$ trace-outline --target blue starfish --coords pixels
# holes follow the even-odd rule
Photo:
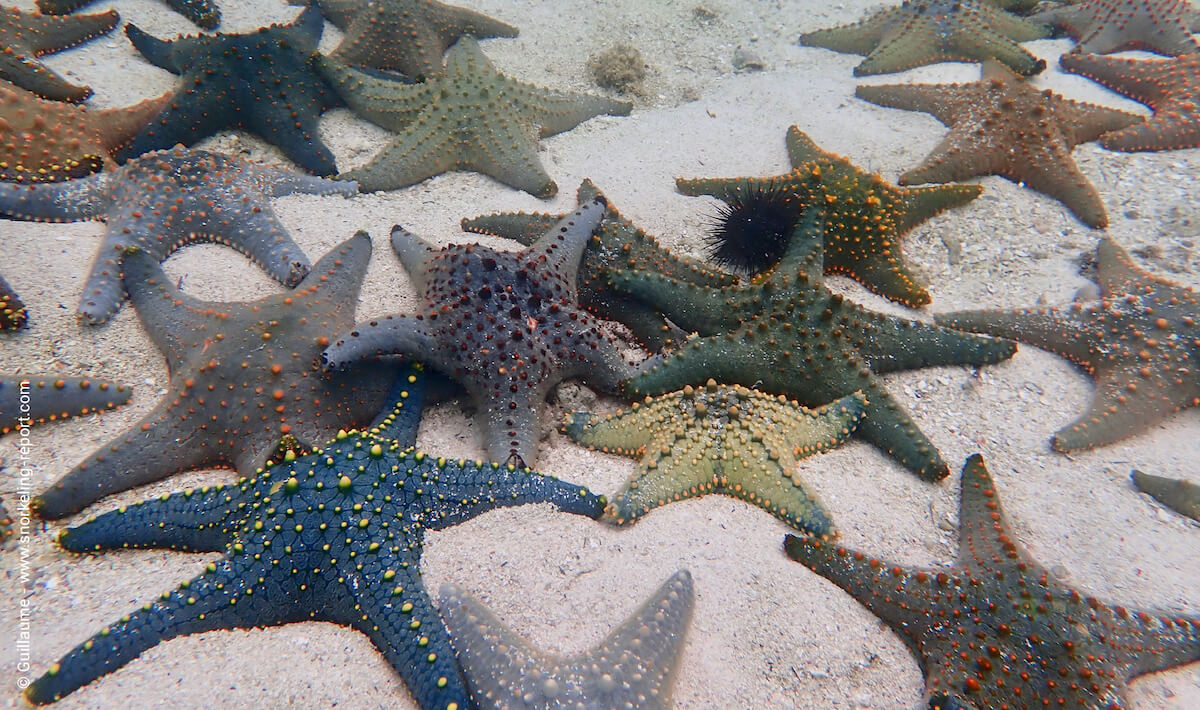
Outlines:
[[[106,513],[60,535],[59,542],[66,551],[80,552],[122,548],[164,548],[196,552],[224,551],[225,555],[197,577],[162,595],[161,600],[128,614],[72,650],[25,691],[32,703],[50,703],[123,665],[163,640],[209,630],[259,627],[305,620],[322,620],[349,625],[365,633],[402,676],[421,709],[468,710],[469,695],[454,658],[449,635],[425,589],[419,569],[425,531],[445,529],[496,508],[547,501],[565,512],[597,518],[605,501],[580,486],[511,466],[428,457],[392,438],[402,429],[410,430],[420,409],[401,401],[382,427],[362,432],[341,432],[320,451],[304,457],[287,456],[283,465],[266,468],[232,486],[190,490]]]

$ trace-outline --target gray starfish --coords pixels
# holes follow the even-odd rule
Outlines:
[[[671,707],[670,691],[693,604],[693,581],[689,572],[681,569],[669,578],[651,598],[597,647],[572,658],[559,658],[540,653],[506,627],[488,609],[453,584],[441,589],[441,608],[474,699],[480,710],[556,710],[562,708],[630,708],[653,710]]]

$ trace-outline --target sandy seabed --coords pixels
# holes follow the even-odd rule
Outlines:
[[[468,5],[521,28],[520,38],[484,41],[484,50],[503,73],[552,88],[599,91],[588,80],[586,57],[620,42],[637,46],[652,68],[630,117],[600,117],[541,143],[541,158],[561,191],[546,202],[473,173],[445,174],[406,189],[345,199],[295,196],[276,201],[278,214],[313,261],[360,228],[372,233],[375,251],[358,308],[358,320],[415,308],[414,293],[387,241],[395,222],[434,242],[480,241],[458,229],[460,218],[502,210],[570,211],[579,180],[590,177],[625,215],[674,250],[699,257],[716,201],[676,194],[673,178],[779,174],[787,169],[784,131],[797,124],[821,146],[893,181],[941,140],[945,129],[927,114],[879,108],[854,98],[856,56],[796,46],[800,32],[855,20],[875,1],[850,0],[833,7],[799,1],[473,0]],[[782,554],[785,526],[755,507],[722,495],[659,508],[632,527],[619,530],[537,506],[497,511],[428,538],[422,567],[429,589],[456,581],[545,651],[576,653],[598,642],[678,568],[695,576],[696,607],[673,696],[678,708],[918,708],[923,686],[917,663],[898,637],[848,595]],[[983,452],[1019,542],[1065,581],[1109,603],[1200,615],[1200,526],[1165,510],[1131,488],[1130,468],[1200,482],[1197,413],[1191,410],[1122,443],[1067,457],[1049,450],[1049,436],[1084,411],[1095,389],[1084,373],[1054,355],[1024,345],[1011,361],[984,369],[934,368],[887,376],[887,386],[951,463],[955,474],[938,485],[925,484],[859,439],[802,463],[803,477],[826,504],[847,546],[908,566],[942,566],[955,558],[959,466],[969,453]],[[328,623],[306,623],[253,631],[223,631],[172,640],[58,703],[57,707],[414,708],[401,680],[362,634]],[[31,310],[31,329],[3,337],[4,372],[99,376],[136,386],[132,402],[118,411],[38,428],[33,436],[36,492],[150,411],[166,390],[166,364],[127,306],[105,327],[80,327],[73,314],[104,226],[99,223],[39,224],[0,222],[0,265]],[[1077,263],[1105,232],[1085,228],[1058,201],[990,176],[980,199],[914,229],[903,250],[934,296],[929,311],[1067,303],[1085,283]],[[28,545],[1,553],[0,706],[19,706],[16,642],[20,598],[30,602],[33,676],[105,624],[198,573],[216,554],[128,551],[73,558],[53,545],[54,534],[80,517],[39,527]],[[1111,234],[1154,273],[1196,287],[1200,212],[1195,200],[1200,151],[1118,154],[1089,143],[1074,154],[1108,206]],[[93,106],[120,106],[172,89],[176,78],[142,60],[119,30],[45,61],[96,91]],[[255,299],[280,287],[232,249],[197,245],[174,254],[164,266],[193,295],[215,301]],[[538,469],[612,495],[634,470],[634,461],[582,450],[555,430],[567,407],[552,403],[544,419]],[[420,447],[447,457],[481,457],[479,432],[458,401],[432,407],[421,426]],[[325,114],[320,131],[344,170],[362,164],[381,147],[388,134],[340,109]],[[1131,708],[1200,708],[1200,668],[1196,664],[1134,682]],[[1046,40],[1026,45],[1052,66],[1034,82],[1076,98],[1145,113],[1142,107],[1054,67],[1068,41]],[[110,8],[160,38],[197,30],[157,0],[96,2],[88,11]],[[284,0],[221,1],[224,32],[242,32],[296,16]],[[102,500],[88,514],[191,486],[236,480],[231,471],[199,471]],[[972,81],[978,65],[944,64],[876,78],[869,83]],[[252,136],[226,133],[199,146],[286,165],[281,153]],[[872,309],[929,319],[887,302],[846,279],[831,278],[832,287]],[[0,498],[16,492],[15,440],[0,439],[9,470],[0,479]],[[732,61],[738,47],[755,52],[768,68],[739,74]],[[27,591],[14,573],[23,551],[34,567]],[[322,49],[335,47],[341,36],[328,24]],[[601,396],[595,408],[610,412],[621,403]]]

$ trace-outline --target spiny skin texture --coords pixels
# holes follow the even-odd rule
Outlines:
[[[963,469],[958,562],[954,568],[907,569],[813,538],[787,537],[784,546],[787,554],[846,591],[891,627],[917,656],[926,682],[926,699],[931,709],[957,710],[1059,707],[1080,710],[1119,710],[1127,707],[1124,691],[1130,678],[1200,660],[1200,618],[1128,610],[1085,597],[1061,582],[1018,547],[1001,510],[995,487],[980,455],[971,456]]]
[[[829,291],[821,281],[821,253],[823,216],[820,209],[811,209],[797,229],[787,253],[776,269],[750,285],[720,290],[689,284],[648,272],[615,272],[612,277],[614,287],[659,304],[675,323],[698,334],[671,355],[653,357],[644,363],[640,375],[622,384],[626,396],[639,398],[703,383],[708,379],[751,386],[772,394],[784,394],[807,406],[819,406],[858,391],[866,395],[867,415],[856,431],[925,480],[937,480],[948,475],[948,465],[908,415],[889,395],[875,375],[923,367],[946,365],[982,365],[1006,359],[1016,351],[1010,341],[972,337],[945,328],[868,311]]]
[[[355,70],[345,64],[323,56],[316,59],[320,70],[357,114],[386,129],[401,133],[368,163],[341,176],[358,182],[363,191],[395,190],[451,170],[468,170],[486,174],[506,185],[542,197],[554,196],[558,188],[542,166],[537,154],[537,139],[566,131],[599,114],[628,115],[632,104],[587,94],[555,91],[516,81],[498,73],[471,36],[464,36],[448,51],[444,75],[419,84],[408,84]]]
[[[4,278],[0,275],[0,331],[9,330],[17,330],[26,327],[28,320],[26,307],[19,296]]]
[[[444,586],[438,599],[475,702],[479,710],[556,710],[562,708],[635,708],[642,710],[665,710],[671,706],[671,689],[694,604],[693,580],[688,570],[677,571],[633,614],[595,648],[566,659],[541,653],[505,626],[487,608],[455,585]]]
[[[57,181],[85,176],[106,167],[116,168],[112,156],[169,103],[171,96],[166,94],[123,108],[98,110],[61,102],[47,100],[7,82],[0,81],[0,180],[8,182],[30,182]]]
[[[264,470],[234,485],[186,491],[107,513],[63,533],[58,540],[66,551],[85,552],[122,548],[163,548],[196,552],[225,551],[202,574],[121,619],[73,649],[26,690],[27,699],[39,704],[53,701],[118,668],[165,639],[216,629],[254,628],[315,619],[344,624],[364,632],[399,673],[422,710],[468,710],[469,695],[458,670],[448,634],[423,585],[419,569],[426,530],[442,530],[496,508],[547,502],[566,512],[596,518],[605,502],[582,487],[529,471],[485,463],[434,459],[370,431],[339,434],[320,451]]]
[[[687,257],[673,254],[649,234],[637,227],[606,201],[605,214],[587,245],[577,275],[578,303],[600,318],[620,322],[627,326],[642,345],[653,352],[678,340],[677,330],[670,325],[654,305],[611,289],[607,274],[617,269],[650,271],[665,274],[682,281],[715,287],[737,284],[737,278]],[[566,216],[537,213],[499,213],[461,221],[462,230],[516,240],[528,246]],[[577,193],[578,204],[582,205],[604,196],[590,180],[584,179]]]
[[[184,16],[195,24],[204,29],[212,30],[218,26],[221,17],[220,10],[212,0],[163,0],[167,5]],[[37,0],[37,6],[40,11],[49,14],[68,14],[95,1],[93,0]]]
[[[1086,414],[1054,435],[1050,445],[1059,453],[1106,445],[1153,427],[1182,408],[1200,406],[1200,299],[1192,289],[1179,286],[1141,270],[1121,247],[1108,238],[1099,243],[1097,261],[1101,301],[1012,311],[985,310],[938,314],[937,323],[950,327],[1007,337],[1048,350],[1079,364],[1096,380],[1098,390]]]
[[[877,105],[930,113],[951,130],[924,162],[900,176],[900,185],[961,180],[980,175],[999,175],[1060,200],[1082,221],[1095,229],[1108,225],[1107,213],[1098,193],[1076,165],[1070,154],[1075,145],[1097,139],[1106,133],[1127,127],[1143,120],[1140,116],[1062,97],[1047,90],[1040,91],[996,61],[984,61],[981,81],[965,84],[858,86],[855,95]]]
[[[345,38],[330,56],[345,64],[397,71],[416,82],[443,75],[442,57],[448,48],[465,34],[478,39],[519,36],[517,28],[472,10],[429,0],[316,0],[326,17],[345,33]],[[305,4],[309,0],[290,0],[291,4]]]
[[[1079,0],[1081,1],[1035,14],[1029,19],[1064,30],[1078,41],[1074,54],[1086,53],[1106,54],[1128,49],[1141,49],[1173,56],[1200,51],[1200,46],[1192,36],[1190,26],[1194,12],[1189,0]]]
[[[28,425],[86,415],[118,407],[128,402],[131,395],[130,388],[105,381],[76,377],[52,377],[0,376],[0,434],[5,434],[20,428],[21,424]],[[28,411],[22,412],[22,382],[27,382]]]
[[[1200,147],[1200,51],[1164,60],[1129,59],[1067,53],[1060,57],[1060,65],[1066,71],[1084,76],[1112,90],[1149,106],[1155,114],[1142,122],[1124,129],[1107,133],[1100,138],[1101,145],[1112,150],[1131,151],[1157,151]]]
[[[1138,490],[1151,496],[1159,502],[1182,515],[1200,521],[1200,486],[1185,480],[1167,478],[1153,475],[1134,470],[1131,474],[1132,481]]]
[[[811,32],[800,36],[801,45],[822,47],[836,51],[866,55],[866,59],[853,69],[855,77],[902,71],[933,63],[952,61],[975,61],[989,58],[999,60],[1020,75],[1030,76],[1045,69],[1046,63],[1021,47],[1018,43],[1050,36],[1045,26],[1006,12],[988,0],[905,0],[901,5],[881,10],[854,24]]]
[[[167,359],[170,377],[165,398],[127,433],[106,444],[34,500],[40,516],[55,519],[75,512],[106,495],[165,478],[177,472],[221,465],[249,474],[264,463],[285,436],[311,451],[343,427],[367,424],[384,406],[396,374],[395,368],[372,362],[348,371],[327,374],[316,363],[330,335],[349,327],[371,250],[370,238],[362,231],[327,254],[294,290],[248,302],[217,303],[198,300],[179,291],[154,259],[139,251],[126,256],[126,286],[144,328]]]
[[[834,525],[819,500],[807,491],[796,467],[799,460],[838,445],[847,439],[864,415],[867,403],[861,394],[850,395],[814,411],[780,395],[773,396],[737,385],[719,385],[711,379],[702,387],[685,386],[682,390],[632,404],[631,408],[603,417],[581,411],[567,416],[562,429],[573,439],[589,448],[641,459],[639,469],[606,509],[604,519],[617,524],[629,523],[663,504],[717,492],[755,503],[792,527],[817,536],[836,536]]]
[[[318,75],[308,59],[316,50],[324,25],[319,9],[308,6],[291,25],[275,24],[252,33],[185,36],[169,41],[156,39],[129,23],[125,31],[135,48],[153,64],[182,77],[175,100],[120,153],[120,161],[154,150],[169,148],[178,143],[190,145],[226,129],[244,129],[278,147],[290,159],[311,173],[328,177],[336,172],[334,157],[321,140],[316,126],[323,111],[341,104],[336,94]]]
[[[392,243],[404,267],[415,284],[423,304],[418,314],[391,316],[361,324],[338,337],[322,356],[332,370],[362,359],[386,355],[404,355],[422,361],[463,385],[475,403],[488,455],[498,461],[516,460],[523,465],[535,461],[540,413],[549,390],[564,379],[577,376],[604,390],[615,391],[620,381],[633,375],[637,369],[625,362],[615,342],[600,329],[598,321],[577,306],[576,271],[585,246],[605,212],[605,205],[597,201],[582,207],[521,252],[500,252],[481,245],[450,245],[437,250],[398,226],[392,229]]]
[[[125,299],[121,265],[127,248],[136,247],[160,262],[181,247],[194,242],[220,243],[240,251],[282,284],[293,286],[308,273],[309,261],[276,216],[268,200],[290,194],[335,195],[350,196],[357,193],[354,183],[321,179],[248,162],[242,158],[179,147],[134,159],[112,171],[52,184],[0,185],[0,215],[15,219],[38,221],[75,221],[98,218],[106,223],[106,231],[87,281],[78,311],[84,323],[101,324],[114,314]]]
[[[0,7],[0,77],[47,99],[82,103],[93,91],[88,87],[71,84],[36,60],[40,56],[73,47],[87,40],[111,31],[119,20],[118,12],[111,10],[100,14],[59,17],[21,11],[15,8]]]
[[[764,178],[749,177],[676,180],[677,189],[688,196],[711,195],[732,205],[744,203],[765,192],[778,193],[793,206],[794,224],[814,205],[825,209],[827,224],[824,234],[824,273],[840,274],[855,279],[874,292],[911,307],[929,304],[930,296],[902,261],[900,239],[912,228],[943,211],[969,202],[981,193],[982,187],[971,185],[953,185],[902,189],[888,184],[877,174],[868,174],[852,164],[848,159],[823,151],[795,125],[788,130],[786,144],[793,170],[788,174]],[[769,233],[762,236],[769,241]]]

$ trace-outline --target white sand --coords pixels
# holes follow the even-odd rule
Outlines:
[[[485,52],[510,76],[555,88],[587,90],[586,57],[619,41],[639,46],[653,70],[630,118],[598,118],[542,144],[541,158],[562,189],[556,199],[544,202],[472,173],[446,174],[402,191],[351,198],[288,197],[275,208],[313,261],[358,229],[370,230],[376,247],[358,318],[412,310],[414,295],[387,242],[388,228],[397,221],[431,241],[475,241],[458,230],[458,219],[499,210],[570,210],[579,180],[591,177],[622,212],[674,249],[699,256],[714,201],[676,194],[674,176],[773,175],[785,170],[784,130],[796,123],[820,144],[894,180],[941,139],[945,130],[928,115],[881,108],[853,99],[855,56],[795,46],[799,32],[857,19],[872,0],[856,0],[813,13],[815,3],[703,0],[695,2],[472,0],[471,6],[521,27],[521,38],[485,41]],[[547,650],[575,653],[597,642],[677,568],[689,568],[696,578],[697,606],[674,694],[679,708],[918,708],[923,684],[916,662],[897,636],[846,594],[781,553],[784,526],[759,509],[721,495],[660,508],[629,529],[614,529],[538,506],[491,513],[428,539],[423,569],[430,590],[452,580],[482,598],[499,616]],[[968,454],[983,451],[1020,544],[1075,587],[1112,603],[1200,615],[1200,526],[1164,510],[1130,487],[1129,468],[1198,481],[1197,414],[1192,410],[1123,443],[1069,457],[1048,450],[1049,435],[1081,413],[1095,390],[1089,378],[1057,356],[1024,345],[1011,361],[973,374],[965,368],[927,369],[890,376],[888,386],[951,463],[956,473],[939,486],[925,484],[861,440],[804,462],[804,477],[827,505],[847,545],[905,565],[945,565],[956,553],[957,469]],[[63,700],[57,707],[413,708],[400,679],[362,634],[329,624],[307,623],[265,630],[217,632],[171,641]],[[119,411],[36,429],[37,492],[152,409],[168,380],[163,358],[146,338],[129,306],[103,328],[81,328],[73,315],[103,227],[100,223],[31,224],[0,222],[3,273],[30,305],[32,329],[3,339],[4,372],[84,374],[135,384],[134,401]],[[1084,283],[1075,261],[1104,234],[1081,225],[1059,202],[991,176],[981,199],[916,228],[904,243],[907,257],[931,287],[934,311],[1067,302]],[[32,676],[113,619],[160,595],[218,556],[143,551],[70,558],[52,543],[59,523],[44,526],[24,548],[32,561]],[[1151,270],[1195,287],[1200,209],[1194,206],[1200,153],[1119,154],[1086,144],[1074,155],[1109,207],[1112,236],[1130,249],[1157,247],[1162,257],[1140,261]],[[46,62],[95,88],[97,107],[126,104],[174,87],[174,77],[144,62],[119,31]],[[206,245],[184,249],[165,264],[189,294],[214,300],[252,299],[278,291],[278,285],[232,250]],[[584,451],[555,431],[562,407],[548,407],[539,469],[613,494],[635,467],[632,461]],[[481,455],[478,432],[456,402],[430,410],[421,433],[421,447],[451,457]],[[0,704],[18,705],[16,660],[17,551],[0,554],[3,615]],[[1200,708],[1200,665],[1135,682],[1131,708]],[[325,115],[321,132],[343,168],[361,164],[381,146],[385,133],[339,110]],[[98,2],[161,38],[196,29],[156,0]],[[221,1],[225,31],[246,31],[296,14],[283,0]],[[99,502],[90,513],[192,485],[235,480],[228,470],[189,473]],[[1075,97],[1143,110],[1097,86],[1051,69],[1035,82]],[[945,64],[878,78],[876,82],[975,80],[978,66]],[[286,164],[278,151],[249,136],[223,135],[202,147],[246,152],[255,159]],[[730,61],[738,44],[755,50],[770,67],[762,73],[735,74]],[[873,309],[906,313],[845,279],[833,285]],[[0,485],[4,498],[17,489],[11,436],[0,443],[10,466]],[[1042,41],[1028,45],[1053,65],[1068,41]],[[962,242],[962,262],[951,266],[943,238]],[[717,16],[702,22],[691,11],[701,3]],[[335,47],[338,33],[327,25],[324,49]]]

